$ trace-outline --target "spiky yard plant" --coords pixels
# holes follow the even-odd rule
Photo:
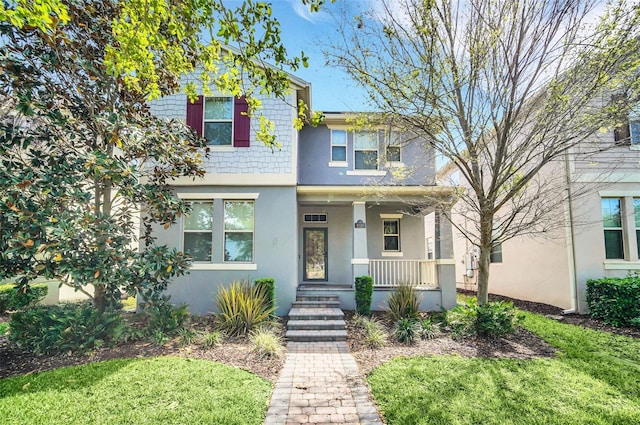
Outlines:
[[[274,307],[269,305],[268,296],[265,286],[259,285],[253,285],[246,281],[234,281],[227,287],[221,287],[218,292],[216,299],[216,304],[220,313],[216,317],[217,323],[221,330],[230,336],[239,336],[248,334],[259,325],[269,323],[272,315],[274,311]]]

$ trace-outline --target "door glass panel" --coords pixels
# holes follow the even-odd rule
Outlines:
[[[327,244],[326,237],[326,229],[305,229],[305,274],[305,280],[327,280],[326,267]]]

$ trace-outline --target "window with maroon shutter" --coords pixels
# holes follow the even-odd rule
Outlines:
[[[239,98],[223,97],[205,97],[199,96],[195,103],[187,102],[187,125],[194,129],[198,135],[206,138],[209,145],[218,146],[250,147],[250,119],[246,114],[248,106],[244,97]]]

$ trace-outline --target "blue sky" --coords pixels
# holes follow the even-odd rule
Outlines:
[[[282,40],[284,45],[290,55],[299,55],[300,51],[304,51],[309,58],[309,68],[302,68],[293,73],[298,77],[311,83],[312,91],[312,109],[322,111],[338,111],[342,112],[371,110],[365,106],[366,97],[363,90],[356,87],[346,74],[338,69],[326,66],[322,48],[318,45],[321,41],[336,34],[336,24],[330,13],[346,3],[360,7],[368,7],[373,0],[338,0],[334,3],[327,2],[323,7],[324,11],[317,13],[310,13],[307,6],[302,5],[301,0],[271,0],[273,15],[281,22]],[[224,3],[228,6],[234,6],[241,0],[232,0]]]

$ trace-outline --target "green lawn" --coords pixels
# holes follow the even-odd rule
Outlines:
[[[635,424],[640,423],[640,340],[582,328],[558,322],[527,312],[523,326],[537,334],[562,351],[555,358],[530,360],[487,359],[466,359],[454,356],[405,358],[393,360],[372,372],[368,378],[373,394],[389,425],[402,424]]]
[[[7,331],[9,326],[8,322],[0,322],[0,335],[4,335]]]
[[[142,359],[121,359],[55,370],[34,375],[11,378],[0,380],[0,410],[3,424],[235,424],[242,425],[263,423],[271,391],[270,383],[248,372],[210,361],[172,357],[159,357]]]

